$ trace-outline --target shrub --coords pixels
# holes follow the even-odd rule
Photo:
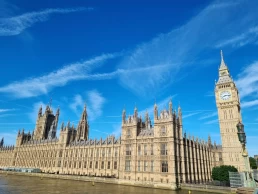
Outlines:
[[[224,181],[229,181],[229,172],[238,172],[238,171],[234,166],[226,165],[221,165],[223,166],[215,167],[212,169],[212,178],[213,180]]]

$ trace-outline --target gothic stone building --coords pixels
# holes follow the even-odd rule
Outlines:
[[[222,142],[222,146],[210,143],[212,138],[208,137],[208,141],[204,141],[189,135],[183,134],[183,130],[182,111],[180,107],[175,111],[170,100],[168,104],[168,108],[159,112],[156,103],[153,108],[154,114],[154,120],[153,125],[147,111],[144,118],[139,117],[137,108],[134,109],[134,114],[127,117],[124,109],[122,113],[121,137],[117,138],[110,136],[105,139],[89,139],[89,124],[87,118],[87,112],[85,106],[77,128],[71,126],[69,122],[65,126],[62,122],[60,129],[60,136],[57,140],[56,133],[58,124],[59,108],[55,115],[48,105],[43,115],[42,108],[39,109],[37,121],[35,129],[33,133],[24,133],[24,130],[18,132],[16,146],[4,146],[2,138],[0,145],[0,167],[40,168],[44,173],[72,174],[90,176],[116,177],[121,184],[144,185],[174,189],[180,187],[180,183],[202,183],[211,180],[211,171],[213,167],[223,164],[227,164],[234,165],[241,170],[243,165],[241,154],[241,146],[237,138],[236,124],[241,121],[240,102],[237,88],[230,75],[222,56],[219,72],[219,79],[215,87],[215,92]]]
[[[59,139],[56,138],[56,130],[60,113],[58,109],[55,115],[48,105],[43,115],[42,108],[39,109],[37,121],[35,129],[33,133],[24,133],[24,130],[18,132],[16,146],[4,146],[2,141],[0,150],[0,167],[40,168],[45,173],[71,174],[91,176],[110,176],[118,178],[120,183],[128,184],[147,183],[157,187],[164,187],[175,189],[179,187],[181,182],[202,183],[211,180],[211,170],[213,166],[219,165],[221,159],[219,158],[220,150],[216,145],[211,143],[210,136],[208,142],[183,134],[182,125],[182,112],[179,106],[177,113],[173,110],[171,101],[169,101],[169,110],[162,110],[158,115],[158,108],[156,104],[154,106],[154,122],[153,126],[147,112],[143,120],[139,115],[136,107],[133,115],[127,118],[125,110],[123,110],[122,117],[122,130],[121,137],[117,139],[111,135],[105,139],[88,139],[89,129],[86,107],[84,107],[81,118],[78,124],[77,129],[68,122],[66,126],[62,123],[60,130],[61,130]]]

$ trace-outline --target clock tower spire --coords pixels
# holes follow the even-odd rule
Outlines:
[[[228,68],[224,60],[222,50],[221,53],[221,63],[219,69],[219,78],[216,83],[215,90],[216,103],[218,111],[219,122],[221,138],[223,155],[222,156],[224,165],[232,165],[236,167],[239,171],[243,171],[245,164],[242,155],[242,148],[241,144],[238,139],[237,130],[236,126],[239,121],[242,122],[241,111],[239,96],[238,90],[231,76]]]

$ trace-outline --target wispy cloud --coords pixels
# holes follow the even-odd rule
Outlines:
[[[215,120],[211,120],[204,123],[205,124],[207,125],[217,123],[219,122],[218,119],[213,119]]]
[[[254,43],[255,45],[255,40],[257,40],[258,34],[258,26],[256,26],[249,29],[249,30],[241,34],[227,40],[225,40],[216,45],[217,48],[221,48],[229,45],[235,47],[241,47],[250,43]]]
[[[98,56],[89,60],[84,61],[75,63],[65,66],[62,68],[50,73],[43,76],[26,79],[22,81],[18,82],[14,82],[6,86],[0,87],[0,92],[10,94],[17,98],[24,98],[37,96],[39,95],[46,94],[55,87],[58,87],[66,85],[69,82],[77,80],[81,80],[87,78],[90,71],[97,66],[103,63],[107,60],[118,56],[118,54],[104,54],[99,56]]]
[[[254,100],[250,101],[245,101],[241,103],[241,107],[244,108],[252,107],[253,106],[257,106],[258,104],[258,100]]]
[[[84,96],[78,94],[74,96],[73,102],[71,103],[69,107],[78,115],[80,115],[83,109],[85,102],[87,105],[87,111],[89,118],[91,121],[96,119],[96,118],[101,116],[103,112],[103,106],[106,101],[106,99],[102,96],[101,92],[100,94],[97,90],[92,90],[87,92],[86,93],[86,97],[82,97]]]
[[[190,113],[182,116],[183,118],[183,119],[194,116],[203,112],[192,112],[194,113]]]
[[[89,102],[89,106],[90,105],[88,109],[89,117],[89,119],[94,120],[98,117],[102,115],[103,110],[103,106],[106,101],[106,99],[102,96],[101,92],[100,94],[97,90],[92,90],[87,93],[87,98]]]
[[[256,26],[258,26],[258,21],[253,22],[254,19],[258,17],[257,9],[258,5],[257,1],[247,2],[243,0],[238,1],[227,1],[227,3],[223,3],[220,1],[216,1],[203,10],[197,15],[191,19],[184,25],[167,33],[161,34],[148,42],[139,45],[132,51],[130,55],[126,56],[119,67],[125,69],[132,69],[139,67],[166,65],[166,68],[160,68],[155,71],[144,72],[144,79],[142,79],[142,73],[129,73],[125,76],[120,75],[120,81],[123,86],[142,96],[144,93],[147,97],[150,94],[161,91],[172,83],[186,76],[186,72],[182,72],[183,69],[199,62],[200,60],[200,53],[204,52],[212,46],[210,45],[217,45],[224,39],[230,39],[240,33],[244,33],[244,29],[249,29],[252,33],[256,32]],[[249,11],[239,12],[240,9]],[[219,29],[221,33],[216,33]],[[236,17],[236,12],[238,13]]]
[[[258,61],[256,61],[251,64],[245,67],[241,73],[239,74],[237,79],[235,82],[240,92],[241,99],[242,98],[243,98],[250,95],[254,95],[253,94],[257,96],[258,92]]]
[[[60,8],[52,9],[46,9],[41,11],[24,13],[24,14],[12,17],[6,18],[1,18],[0,21],[0,36],[12,36],[17,35],[21,33],[26,29],[30,27],[36,23],[47,21],[50,17],[51,15],[56,14],[65,14],[73,12],[85,11],[89,11],[94,9],[92,8],[78,7],[80,8],[68,8],[64,9]]]
[[[14,111],[16,109],[0,109],[0,113],[9,112],[10,111]]]
[[[205,115],[199,118],[199,120],[202,120],[210,118],[218,115],[217,112],[217,111],[214,112],[209,114],[205,114]]]

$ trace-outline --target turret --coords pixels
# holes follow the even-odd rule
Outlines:
[[[155,101],[154,108],[154,120],[157,119],[158,119],[158,108],[156,103]]]
[[[180,106],[179,104],[178,111],[178,116],[180,124],[181,126],[182,124],[182,111]]]
[[[147,129],[149,124],[149,119],[148,112],[146,109],[145,118],[145,125]]]
[[[172,105],[172,99],[170,99],[169,106],[169,115],[172,115],[172,110],[173,112]]]
[[[123,109],[122,116],[122,123],[125,123],[126,121],[126,111],[127,110]]]
[[[76,138],[77,141],[84,140],[88,140],[89,131],[89,127],[88,123],[87,116],[86,104],[85,103],[84,109],[81,116],[81,119],[78,124]]]
[[[38,118],[42,116],[42,105],[41,105],[38,112]]]
[[[210,135],[208,135],[208,145],[211,146],[211,144],[212,144]]]
[[[136,120],[137,122],[138,114],[137,107],[135,105],[134,112],[134,117]]]
[[[3,137],[0,142],[0,147],[3,147],[4,143],[4,137]]]

